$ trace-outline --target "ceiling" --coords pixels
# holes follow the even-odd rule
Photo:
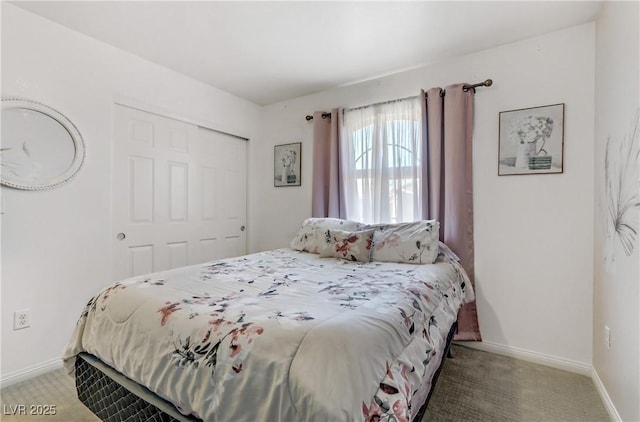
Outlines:
[[[548,2],[536,1],[502,2],[438,2],[434,1],[394,2],[287,2],[153,1],[131,2],[108,1],[16,1],[15,5],[114,46],[258,104],[264,105],[421,66],[451,57],[512,42],[594,20],[602,2]]]

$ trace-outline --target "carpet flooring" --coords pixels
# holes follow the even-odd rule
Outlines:
[[[591,379],[585,376],[575,374],[460,346],[452,345],[453,358],[447,360],[441,373],[423,421],[447,422],[474,421],[504,422],[517,421],[572,422],[602,422],[610,420]],[[0,401],[2,405],[1,422],[23,421],[70,422],[96,422],[100,420],[76,399],[74,382],[60,369],[0,390]],[[55,415],[30,415],[30,405],[55,406]],[[25,405],[26,415],[15,415],[16,405]]]
[[[592,380],[588,377],[528,362],[452,344],[453,358],[447,359],[432,396],[423,421],[452,422],[456,421],[527,422],[598,422],[611,421]]]

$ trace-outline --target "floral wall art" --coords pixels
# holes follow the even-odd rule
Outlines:
[[[276,145],[274,152],[274,186],[278,187],[285,186],[301,186],[301,143],[292,143],[290,144]]]
[[[604,216],[605,220],[605,261],[609,272],[613,272],[615,265],[615,243],[619,242],[626,256],[631,256],[637,243],[640,226],[640,138],[639,134],[640,116],[640,110],[636,110],[635,114],[626,135],[617,137],[608,136],[605,153],[605,198],[606,204]]]
[[[552,105],[500,112],[499,117],[500,128],[499,139],[499,164],[498,175],[505,175],[551,173],[563,173],[564,107],[564,103]]]

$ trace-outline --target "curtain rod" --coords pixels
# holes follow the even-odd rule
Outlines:
[[[480,87],[487,87],[491,86],[494,82],[490,79],[488,79],[482,82],[470,85],[466,85],[465,83],[462,88],[464,92],[466,92],[470,90],[473,90],[474,94],[476,92],[475,88]],[[445,89],[441,89],[440,93],[440,97],[444,97],[446,95],[446,91]]]
[[[493,82],[492,79],[488,79],[482,82],[470,85],[463,85],[463,91],[467,91],[471,89],[473,89],[475,93],[475,88],[480,87],[488,87],[492,86]]]
[[[374,106],[385,104],[389,104],[391,103],[403,101],[417,97],[417,95],[412,96],[398,99],[397,99],[386,101],[371,104],[347,109],[347,111],[351,111],[358,110]]]
[[[326,118],[331,116],[331,113],[323,112],[321,116],[323,118],[321,119],[326,119]],[[313,116],[311,115],[306,115],[306,117],[305,117],[307,121],[313,120]]]
[[[390,100],[376,103],[358,107],[346,109],[348,111],[350,111],[362,109],[378,105],[387,104],[395,102],[403,101],[411,98],[415,98],[418,97],[414,95],[414,96],[397,99]],[[323,120],[324,119],[331,116],[331,113],[329,113],[323,112],[321,116]],[[313,115],[308,115],[305,117],[307,121],[309,121],[313,119]]]
[[[480,87],[490,87],[493,83],[492,79],[488,79],[479,83],[468,85],[463,85],[462,89],[466,92],[472,89],[475,94],[475,88]],[[405,100],[409,98],[414,98],[412,97],[408,97],[406,98],[377,103],[355,108],[347,109],[350,110],[355,110],[364,108],[376,105],[390,103],[392,102]],[[324,112],[321,116],[323,120],[331,116],[331,113]],[[313,120],[313,115],[306,115],[306,120],[309,121]],[[440,95],[443,96],[445,95],[445,90],[443,89]]]

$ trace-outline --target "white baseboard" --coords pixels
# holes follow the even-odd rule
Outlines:
[[[0,388],[4,388],[9,386],[29,379],[62,367],[62,359],[58,358],[55,358],[26,368],[21,370],[2,375],[0,379]]]
[[[596,370],[592,367],[591,377],[594,383],[603,403],[613,422],[622,422],[622,419],[619,414],[609,395]]]
[[[581,362],[566,359],[527,350],[519,348],[486,341],[478,342],[468,342],[455,342],[466,347],[527,361],[546,366],[590,377],[592,376],[592,366]]]

